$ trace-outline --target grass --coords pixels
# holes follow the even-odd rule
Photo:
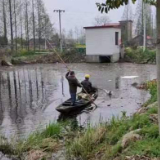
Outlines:
[[[131,144],[127,151],[127,155],[129,156],[134,155],[147,155],[147,156],[155,158],[156,157],[160,157],[160,147],[159,142],[160,144],[160,138],[148,138],[144,139],[140,141],[135,142]]]
[[[116,157],[120,157],[122,160],[125,156],[136,155],[140,155],[152,157],[160,157],[160,146],[159,144],[160,140],[158,128],[158,125],[153,123],[150,119],[150,115],[153,114],[157,114],[158,110],[157,106],[153,106],[153,107],[149,109],[146,113],[140,114],[136,114],[129,118],[122,117],[122,119],[115,119],[114,116],[110,122],[111,123],[108,123],[95,127],[87,129],[84,133],[82,133],[74,138],[71,142],[67,144],[68,158],[69,159],[80,158],[84,160],[100,159],[103,160],[103,159],[112,160]],[[131,142],[125,150],[123,150],[121,145],[121,141],[124,135],[129,132],[137,129],[141,129],[140,130],[138,134],[143,137],[142,138],[141,140],[135,142]],[[156,83],[151,83],[147,85],[149,90],[151,94],[151,98],[148,102],[149,105],[157,100],[156,93],[157,95]],[[101,130],[103,134],[98,135],[97,133],[101,133]],[[98,141],[95,137],[99,138]]]
[[[160,157],[160,145],[159,147],[160,139],[158,129],[158,125],[153,123],[150,119],[150,114],[157,114],[157,107],[152,107],[147,112],[140,115],[136,114],[130,118],[124,117],[120,119],[113,118],[110,122],[106,123],[102,123],[95,127],[89,126],[87,128],[80,130],[77,129],[73,131],[71,126],[69,130],[66,126],[69,124],[51,124],[46,127],[46,129],[41,132],[37,132],[32,134],[25,140],[20,141],[15,144],[14,147],[9,145],[0,144],[0,151],[3,147],[6,153],[15,154],[23,160],[24,154],[28,156],[31,154],[35,154],[40,152],[43,158],[49,158],[53,152],[55,153],[65,147],[66,153],[66,159],[70,160],[78,158],[84,160],[94,160],[92,159],[106,160],[104,159],[111,160],[117,157],[121,158],[126,156],[135,155],[146,155],[150,157]],[[141,140],[134,142],[130,142],[126,149],[124,150],[121,145],[121,141],[124,135],[129,132],[136,129],[140,129],[138,133],[142,138]],[[65,140],[65,144],[62,143],[62,139]],[[6,147],[11,146],[8,148]]]
[[[61,125],[57,124],[49,124],[44,131],[41,132],[41,136],[43,136],[45,138],[51,138],[49,137],[56,138],[60,138],[62,130],[62,129]]]
[[[100,126],[97,128],[88,128],[83,134],[83,136],[79,135],[78,136],[78,137],[73,140],[75,141],[71,141],[66,145],[68,146],[67,151],[68,151],[67,153],[68,159],[72,158],[72,154],[73,155],[76,157],[83,158],[81,159],[86,160],[92,155],[92,151],[104,141],[106,133],[106,131],[105,127]]]
[[[112,119],[112,121],[108,124],[89,129],[72,140],[71,143],[67,143],[68,159],[81,158],[84,160],[95,159],[97,158],[98,153],[102,156],[98,158],[100,159],[113,159],[118,156],[135,155],[135,154],[142,155],[147,155],[151,157],[155,157],[159,156],[160,157],[160,148],[159,143],[160,141],[158,129],[158,126],[150,121],[149,115],[153,112],[153,111],[152,107],[147,113],[140,115],[136,114],[131,118],[122,119],[118,120]],[[121,141],[123,136],[130,131],[140,129],[139,133],[143,138],[142,140],[135,142],[131,142],[128,147],[125,151],[122,150]],[[154,112],[156,111],[154,108]]]
[[[149,90],[151,97],[143,106],[145,107],[151,104],[152,104],[157,101],[157,84],[156,80],[154,80],[146,82],[146,89]]]
[[[155,50],[151,50],[147,49],[146,50],[144,53],[142,48],[133,49],[128,47],[128,48],[125,49],[125,54],[126,52],[125,59],[126,59],[132,62],[139,63],[155,63],[156,61],[156,52]]]
[[[58,123],[52,123],[54,124],[49,124],[46,128],[46,129],[41,132],[36,132],[32,134],[26,139],[24,141],[24,139],[17,142],[16,142],[12,153],[11,151],[10,154],[14,154],[13,153],[19,157],[20,158],[22,158],[24,155],[24,153],[28,153],[32,151],[33,153],[31,154],[33,154],[37,151],[41,151],[44,155],[51,156],[52,153],[57,151],[61,147],[61,143],[59,141],[61,138],[62,131],[63,125]],[[1,149],[1,144],[0,147]],[[45,154],[46,153],[48,154]]]
[[[2,139],[0,142],[0,150],[4,152],[4,153],[17,155],[19,158],[24,159],[26,156],[28,160],[32,159],[33,155],[39,155],[39,159],[46,159],[51,157],[52,153],[56,153],[57,151],[65,149],[66,153],[65,159],[68,160],[80,159],[83,160],[112,160],[117,157],[124,160],[126,156],[131,156],[136,155],[152,157],[160,157],[160,138],[158,129],[158,125],[150,120],[150,115],[158,113],[158,107],[152,104],[152,107],[147,109],[145,113],[139,114],[135,114],[131,117],[126,117],[124,113],[121,119],[113,117],[110,122],[104,123],[100,123],[99,125],[95,126],[88,125],[88,127],[82,129],[73,127],[71,122],[49,124],[44,130],[40,132],[36,132],[30,135],[27,139],[10,144],[6,140]],[[124,149],[121,144],[123,138],[127,133],[139,129],[137,133],[141,136],[141,139],[137,141],[129,141],[127,146]],[[150,90],[151,95],[151,99],[148,101],[148,105],[156,101],[157,100],[155,96],[157,91],[155,80],[154,83],[150,82],[147,82],[147,87],[146,89]]]
[[[46,54],[44,53],[40,53],[44,51],[37,51],[31,50],[29,51],[25,49],[20,49],[22,50],[18,50],[17,53],[14,53],[14,57],[26,57],[35,55]],[[46,52],[46,51],[45,50],[45,52]]]

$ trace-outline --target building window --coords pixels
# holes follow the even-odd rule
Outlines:
[[[118,42],[119,36],[119,32],[115,32],[115,45],[119,45]]]

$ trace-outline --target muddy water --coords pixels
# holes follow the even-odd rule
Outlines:
[[[26,136],[35,130],[40,129],[50,122],[56,121],[59,117],[59,113],[54,109],[60,104],[69,97],[68,86],[68,82],[64,78],[66,70],[62,64],[55,64],[51,65],[31,65],[8,68],[0,68],[0,132],[7,137],[17,137]],[[156,66],[154,65],[119,64],[72,64],[68,66],[76,71],[77,78],[81,81],[86,73],[90,73],[92,83],[99,88],[111,91],[114,94],[110,97],[103,91],[99,89],[99,96],[95,103],[99,106],[95,111],[88,113],[83,113],[77,116],[76,118],[80,125],[84,125],[88,121],[94,124],[99,122],[101,120],[107,120],[114,116],[121,116],[123,111],[127,112],[127,116],[133,114],[149,97],[149,93],[145,91],[136,89],[130,85],[134,82],[140,83],[146,80],[156,78]]]

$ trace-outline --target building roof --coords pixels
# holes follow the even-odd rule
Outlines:
[[[147,39],[154,39],[150,36],[147,36]]]
[[[134,22],[131,20],[122,20],[118,22],[122,23],[125,22],[123,23],[128,22]]]
[[[120,28],[120,24],[118,23],[111,23],[109,24],[108,24],[100,26],[92,26],[84,27],[84,29],[93,29],[106,28]]]
[[[143,35],[138,35],[133,38],[131,39],[143,38]],[[147,35],[146,38],[148,40],[152,40],[154,38],[152,37]]]

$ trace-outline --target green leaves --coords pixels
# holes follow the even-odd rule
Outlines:
[[[113,9],[117,9],[121,6],[126,5],[128,4],[129,0],[106,0],[106,2],[104,3],[96,3],[97,6],[99,11],[103,13],[104,12],[108,13],[109,11]],[[150,3],[152,5],[156,5],[156,0],[144,0],[145,3]],[[138,0],[132,0],[132,3],[134,3]]]
[[[117,9],[121,6],[123,5],[127,5],[128,4],[128,0],[106,0],[106,3],[101,3],[103,4],[97,3],[96,4],[97,6],[99,11],[104,12],[105,10],[106,14],[109,10],[113,9]],[[136,0],[132,0],[134,1]]]

